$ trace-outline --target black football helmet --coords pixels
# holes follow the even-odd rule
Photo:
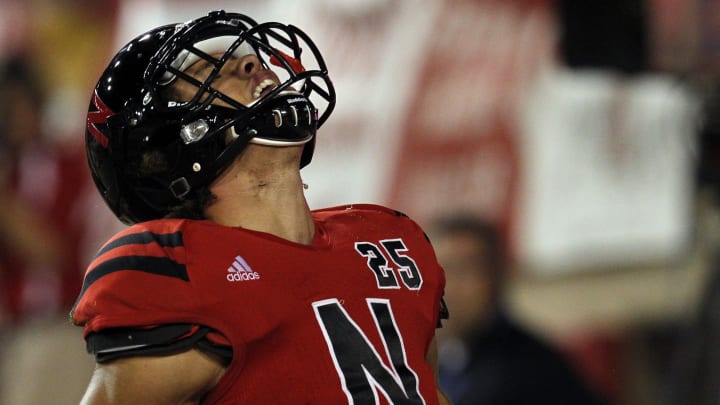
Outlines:
[[[118,52],[100,78],[94,90],[87,115],[86,148],[91,175],[102,196],[117,217],[126,224],[166,217],[172,208],[193,197],[199,188],[209,185],[250,142],[279,146],[304,144],[301,167],[309,163],[313,154],[316,130],[326,121],[335,104],[335,92],[321,54],[310,38],[297,27],[274,22],[259,24],[243,14],[216,11],[189,22],[159,27],[137,37]],[[234,57],[241,57],[250,53],[256,54],[264,68],[273,70],[281,82],[249,105],[244,105],[213,87],[213,82],[226,62]],[[197,91],[190,101],[173,100],[169,91],[170,85],[179,79],[190,83]],[[210,73],[203,82],[183,72],[189,65],[202,59],[209,65]]]

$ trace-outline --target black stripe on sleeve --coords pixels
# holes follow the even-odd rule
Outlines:
[[[158,234],[150,232],[143,232],[126,235],[110,242],[99,251],[96,255],[97,257],[111,250],[121,246],[136,244],[145,244],[156,243],[162,247],[174,247],[183,246],[182,232],[178,231],[173,233],[163,234]]]
[[[112,259],[110,259],[99,264],[89,271],[85,278],[81,291],[77,300],[78,302],[88,288],[95,282],[102,277],[115,272],[128,270],[139,271],[152,274],[176,278],[180,279],[184,281],[189,281],[189,277],[185,265],[176,262],[166,257],[142,256],[123,256]]]

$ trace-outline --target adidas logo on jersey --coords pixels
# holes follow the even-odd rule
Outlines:
[[[226,277],[228,281],[233,282],[239,282],[251,280],[256,280],[260,279],[260,274],[252,270],[245,260],[240,256],[236,256],[236,257],[232,264],[228,269],[228,273]]]

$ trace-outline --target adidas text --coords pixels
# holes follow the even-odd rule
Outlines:
[[[234,273],[227,273],[227,280],[233,282],[237,282],[251,280],[255,280],[260,279],[260,274],[256,272],[238,272]]]

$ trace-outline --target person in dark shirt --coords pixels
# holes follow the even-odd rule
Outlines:
[[[503,305],[506,268],[504,250],[499,231],[495,225],[468,215],[438,218],[429,229],[439,262],[446,271],[446,299],[453,316],[439,333],[440,366],[439,371],[440,385],[455,405],[491,404],[496,405],[527,404],[597,404],[601,402],[558,350],[514,321]]]

